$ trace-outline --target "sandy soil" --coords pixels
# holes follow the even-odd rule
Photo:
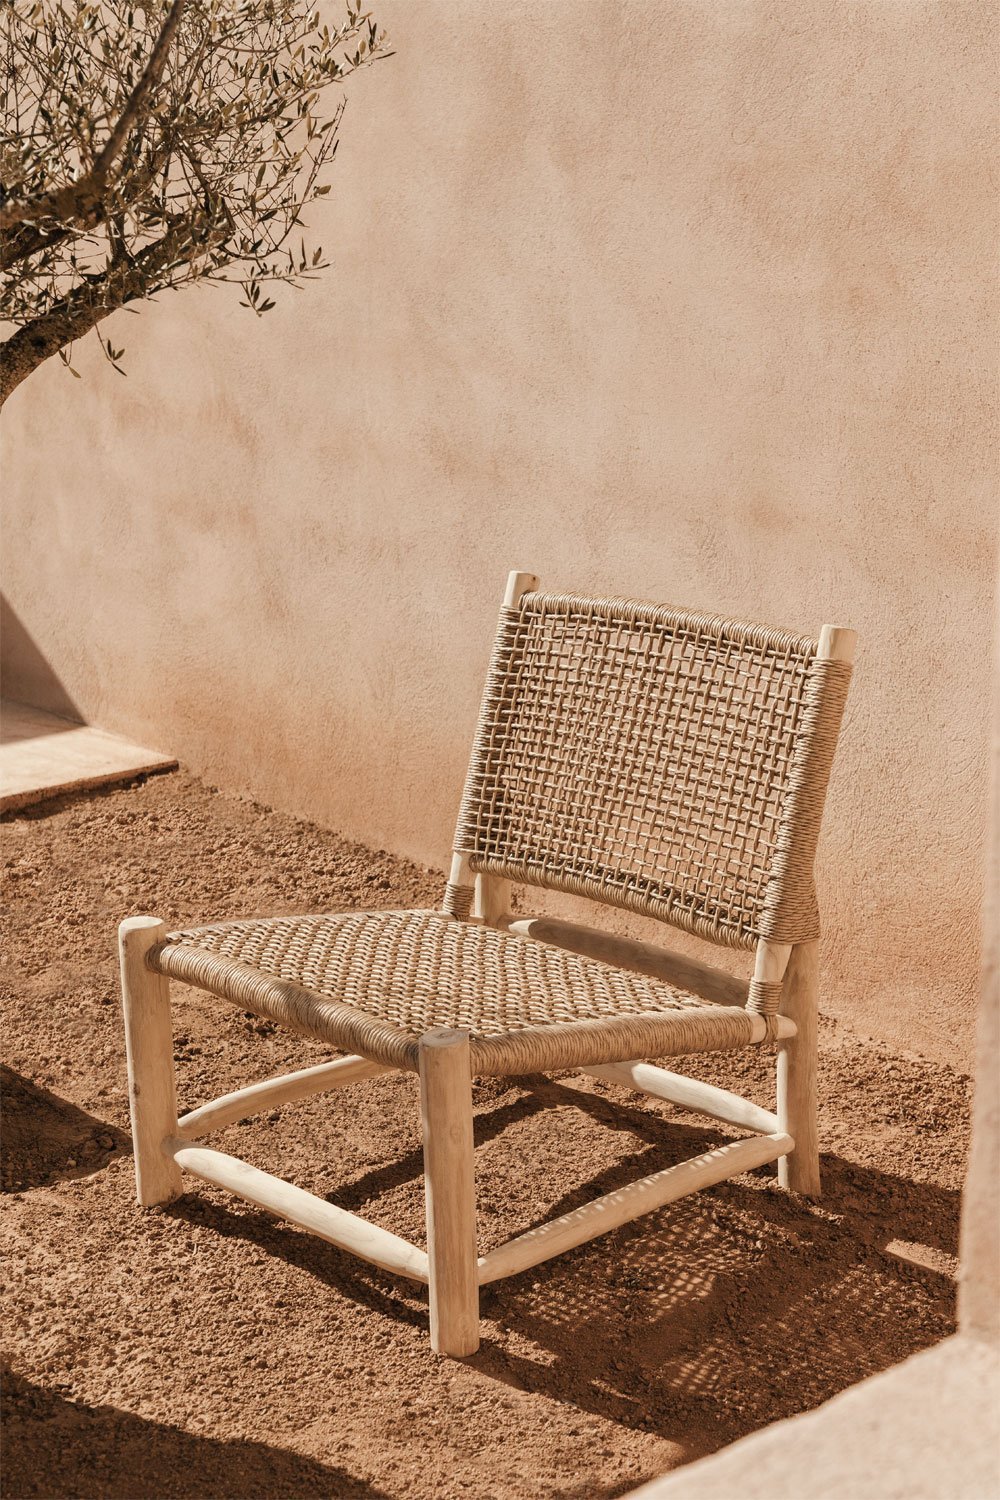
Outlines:
[[[289,911],[437,904],[442,877],[178,775],[29,811],[3,825],[8,926],[4,952],[6,1061],[5,1193],[6,1497],[26,1497],[428,1497],[609,1497],[776,1419],[808,1408],[952,1331],[960,1187],[966,1146],[968,1079],[825,1023],[822,1036],[822,1128],[826,1197],[814,1207],[778,1191],[769,1167],[691,1198],[484,1293],[483,1349],[466,1363],[435,1359],[428,1348],[425,1294],[205,1186],[163,1210],[139,1211],[133,1199],[113,930],[121,915],[151,910],[173,923]],[[488,1081],[476,1089],[480,1222],[486,1246],[611,1187],[690,1155],[727,1134],[665,1104],[570,1076]],[[226,1148],[423,1243],[421,1164],[413,1079],[391,1075],[233,1127],[217,1139]],[[176,986],[175,1029],[180,1102],[187,1108],[226,1089],[328,1054],[255,1018]],[[689,1059],[687,1070],[770,1103],[765,1056]]]

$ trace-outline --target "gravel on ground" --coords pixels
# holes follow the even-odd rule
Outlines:
[[[5,1497],[73,1497],[391,1500],[601,1500],[823,1400],[953,1332],[959,1203],[967,1143],[969,1079],[824,1019],[821,1034],[821,1127],[825,1197],[813,1205],[777,1189],[773,1165],[679,1202],[541,1267],[484,1290],[482,1350],[466,1362],[435,1358],[428,1343],[426,1293],[191,1178],[185,1196],[164,1209],[140,1210],[134,1201],[115,946],[119,918],[150,911],[176,926],[241,915],[438,905],[443,876],[178,774],[27,810],[4,821],[4,1327]],[[578,1076],[485,1080],[475,1088],[479,1217],[484,1248],[597,1195],[705,1149],[733,1132],[663,1103]],[[391,1074],[230,1127],[212,1142],[423,1244],[422,1173],[415,1079]],[[186,1108],[252,1080],[324,1059],[330,1050],[177,984],[174,1015],[179,1101]],[[773,1059],[761,1050],[671,1064],[770,1106]]]

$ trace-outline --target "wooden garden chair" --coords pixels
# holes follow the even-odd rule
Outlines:
[[[777,1159],[780,1184],[807,1195],[819,1193],[816,1105],[817,908],[812,863],[851,667],[854,632],[825,625],[817,641],[769,628],[651,604],[543,593],[532,575],[514,572],[508,581],[459,816],[454,857],[441,911],[383,911],[239,921],[173,932],[153,917],[128,918],[119,929],[138,1202],[161,1204],[179,1195],[184,1169],[372,1263],[429,1285],[431,1343],[441,1353],[466,1356],[478,1348],[479,1287],[555,1256],[682,1196]],[[585,1204],[482,1255],[477,1254],[471,1085],[474,1075],[517,1075],[577,1069],[742,1127],[752,1133]],[[197,1140],[254,1112],[395,1068],[419,1073],[426,1187],[427,1250]],[[176,1118],[168,985],[173,977],[351,1054],[242,1089]],[[661,920],[720,944],[756,950],[750,985],[718,969],[568,922],[509,915],[511,882],[573,893]],[[777,1047],[776,1112],[641,1060],[763,1045]]]

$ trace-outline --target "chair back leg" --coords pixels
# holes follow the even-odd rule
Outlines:
[[[119,929],[122,994],[126,1037],[129,1097],[138,1203],[147,1206],[169,1202],[182,1193],[180,1167],[162,1149],[164,1141],[177,1135],[177,1122],[169,988],[169,979],[147,967],[146,955],[166,934],[166,926],[154,917],[140,916],[124,920]]]
[[[447,1029],[429,1031],[418,1044],[424,1152],[431,1343],[436,1353],[462,1357],[476,1352],[479,1344],[479,1302],[469,1033]]]
[[[777,1055],[777,1112],[780,1130],[794,1137],[795,1150],[778,1161],[778,1177],[780,1185],[806,1196],[819,1198],[821,1191],[819,1165],[817,1108],[817,1044],[819,943],[813,940],[793,946],[784,977],[780,1011],[796,1022],[797,1035],[779,1041]]]

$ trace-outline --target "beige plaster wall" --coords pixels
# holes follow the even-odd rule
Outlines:
[[[603,0],[381,0],[398,55],[353,82],[332,196],[312,220],[337,269],[256,323],[221,292],[183,292],[113,326],[126,351],[127,381],[82,348],[76,382],[53,361],[18,390],[5,411],[6,591],[17,620],[7,691],[43,702],[55,692],[104,726],[178,755],[212,780],[435,864],[445,861],[499,592],[508,566],[532,568],[551,586],[632,593],[813,630],[829,619],[856,626],[863,641],[821,857],[827,928],[825,1007],[879,1034],[966,1065],[975,1006],[996,518],[993,264],[995,23],[990,3],[634,0],[624,8]]]

